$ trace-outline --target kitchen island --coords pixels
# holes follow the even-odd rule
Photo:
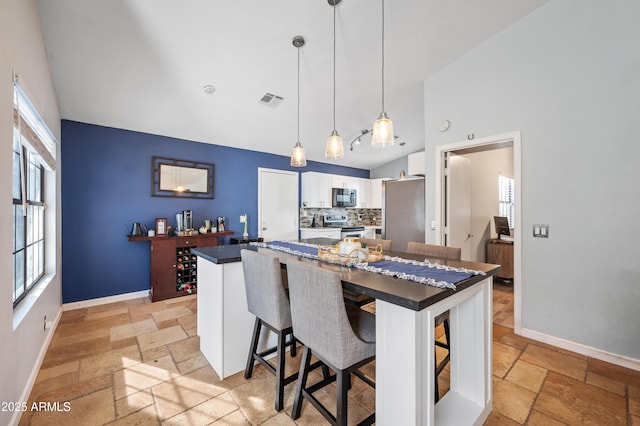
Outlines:
[[[456,290],[442,289],[388,276],[315,260],[299,259],[338,272],[344,288],[376,299],[376,423],[383,425],[461,425],[482,424],[491,411],[491,337],[492,315],[492,278],[501,268],[496,265],[462,261],[429,260],[445,265],[482,271],[485,275],[475,275],[457,284]],[[198,299],[198,331],[201,341],[201,350],[218,374],[223,378],[244,370],[254,318],[247,310],[240,252],[244,248],[272,253],[283,262],[292,255],[250,245],[235,245],[194,249],[193,253],[198,256],[198,268],[201,272]],[[450,313],[451,362],[450,390],[438,403],[434,405],[434,318],[449,309]],[[386,253],[410,259],[424,260],[424,256],[401,253]],[[307,240],[317,244],[327,244],[336,240]]]

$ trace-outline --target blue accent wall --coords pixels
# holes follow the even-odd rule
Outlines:
[[[288,157],[137,132],[63,120],[61,148],[62,212],[62,280],[63,303],[72,302],[150,289],[149,243],[128,242],[127,237],[133,222],[140,222],[152,228],[156,217],[166,217],[170,225],[175,226],[175,214],[188,208],[193,211],[194,225],[200,226],[205,219],[226,216],[229,223],[227,228],[241,235],[240,215],[248,213],[250,235],[257,235],[258,167],[304,172],[313,171],[368,178],[370,171],[309,161],[307,168],[291,168]],[[213,163],[215,167],[213,200],[151,197],[151,156],[158,156]]]

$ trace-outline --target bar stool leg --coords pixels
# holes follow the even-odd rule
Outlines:
[[[336,370],[337,381],[336,385],[337,389],[337,399],[336,422],[337,425],[347,425],[347,415],[348,411],[347,409],[348,401],[347,394],[348,388],[350,384],[350,373],[344,370]]]
[[[296,357],[297,355],[297,347],[295,337],[293,334],[293,331],[291,331],[290,336],[290,353],[291,357]]]
[[[276,390],[275,407],[276,411],[280,411],[283,409],[284,401],[285,369],[285,357],[286,335],[282,330],[277,333],[278,336],[277,353],[276,382]]]
[[[251,342],[251,347],[247,362],[247,363],[244,375],[245,379],[251,378],[254,364],[254,355],[256,354],[257,348],[259,341],[259,337],[262,325],[262,323],[260,319],[256,317],[254,328],[253,336]]]
[[[439,399],[439,385],[438,381],[437,364],[437,360],[435,360],[435,352],[434,355],[434,374],[435,378],[434,383],[435,381],[434,398],[434,402],[438,403]]]
[[[302,392],[306,385],[309,369],[311,357],[311,352],[307,346],[305,346],[304,349],[300,366],[300,368],[293,407],[291,416],[294,420],[299,418],[301,413],[301,408],[303,399]]]

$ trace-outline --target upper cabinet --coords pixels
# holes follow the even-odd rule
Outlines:
[[[358,178],[359,185],[356,189],[358,190],[358,194],[357,205],[360,208],[372,208],[371,201],[371,183],[370,179],[364,178]]]
[[[331,175],[332,179],[332,188],[359,189],[360,183],[361,178],[352,177],[348,176],[336,175]]]
[[[370,196],[371,192],[370,187],[370,180],[366,178],[362,178],[338,175],[332,175],[332,187],[335,188],[356,189],[357,193],[357,208],[370,208]]]
[[[385,179],[381,178],[376,179],[370,179],[370,208],[382,208],[382,184]]]
[[[313,172],[304,172],[302,175],[302,207],[311,208],[329,208],[332,206],[331,199],[332,175],[323,173]]]
[[[425,150],[420,152],[414,153],[408,155],[408,174],[414,176],[425,176],[425,169],[426,171],[425,162],[426,164]]]
[[[332,188],[356,189],[357,193],[357,208],[382,208],[382,204],[381,185],[382,179],[371,180],[366,178],[362,178],[313,172],[304,172],[302,175],[302,207],[307,208],[332,208]]]

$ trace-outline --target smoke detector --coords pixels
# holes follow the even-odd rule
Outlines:
[[[280,96],[269,93],[265,93],[258,102],[260,104],[275,108],[277,107],[283,102],[284,98]]]

